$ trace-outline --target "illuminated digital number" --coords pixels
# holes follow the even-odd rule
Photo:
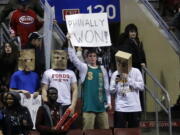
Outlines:
[[[94,7],[91,5],[87,7],[87,9],[89,13],[93,13],[93,10],[97,10],[96,11],[98,10],[99,13],[106,12],[107,12],[108,18],[109,19],[114,19],[116,16],[116,9],[114,5],[110,4],[111,5],[107,5],[105,8],[103,5],[95,5]]]

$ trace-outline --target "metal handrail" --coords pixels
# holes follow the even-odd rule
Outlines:
[[[6,24],[5,23],[1,23],[1,32],[0,30],[1,34],[0,32],[1,38],[1,48],[3,44],[3,42],[8,42],[12,41],[18,48],[20,51],[21,45],[19,37],[11,38],[10,36],[10,32]]]
[[[173,32],[169,30],[169,26],[167,24],[157,12],[154,8],[149,2],[148,0],[139,0],[143,5],[144,3],[144,5],[149,11],[159,24],[159,25],[164,31],[167,35],[170,41],[171,40],[173,42],[172,47],[179,56],[180,54],[180,42],[179,40]]]
[[[10,36],[9,31],[5,23],[1,23],[1,42],[2,40],[1,45],[2,46],[3,41],[5,41],[9,42],[10,38]]]
[[[66,37],[62,30],[61,29],[58,24],[54,23],[56,24],[53,24],[53,27],[55,31],[56,31],[60,38],[62,42],[65,42],[66,41]]]
[[[2,48],[4,40],[7,40],[7,36],[5,31],[3,23],[1,23],[0,26],[0,38],[1,36],[0,42],[1,40],[0,44],[0,48]]]
[[[145,86],[145,88],[147,91],[154,99],[167,114],[168,114],[168,110],[161,102],[150,89]]]
[[[168,116],[169,130],[169,135],[172,135],[172,122],[171,113],[170,98],[168,91],[164,88],[154,75],[145,67],[142,67],[142,70],[143,76],[147,75],[151,78],[155,85],[159,87],[162,91],[163,93],[164,91],[166,98],[164,99],[167,99],[168,107],[166,108],[167,107],[163,104],[162,104],[160,100],[156,94],[157,93],[153,93],[152,90],[150,90],[145,84],[145,88],[146,90],[151,96],[154,100],[156,104],[156,111],[155,109],[156,117],[156,125],[158,125],[158,120],[159,122],[158,116],[158,112],[157,105],[158,105],[165,111]],[[159,135],[159,126],[156,126],[157,135]]]
[[[151,72],[145,67],[143,67],[143,69],[146,73],[146,75],[149,75],[154,82],[159,86],[166,95],[166,96],[168,100],[169,103],[170,101],[170,97],[168,92],[161,84],[157,79],[155,76],[153,76]]]
[[[3,30],[7,36],[8,34],[9,38],[10,36],[9,37],[10,33],[8,29],[8,28],[5,23],[1,23]]]

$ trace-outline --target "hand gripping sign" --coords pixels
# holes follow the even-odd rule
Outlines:
[[[70,115],[72,111],[71,109],[67,109],[65,113],[64,114],[55,127],[56,130],[65,131],[67,131],[72,124],[77,118],[78,117],[78,113],[76,113],[71,116]]]

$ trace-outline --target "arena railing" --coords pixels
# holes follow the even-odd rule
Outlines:
[[[18,37],[13,38],[10,36],[10,32],[6,24],[5,23],[1,23],[0,28],[0,35],[1,39],[0,40],[0,47],[2,47],[4,42],[13,42],[18,48],[19,51],[21,49],[21,45],[20,38]]]
[[[159,135],[159,116],[158,111],[159,113],[158,107],[160,106],[164,112],[168,115],[169,132],[169,135],[172,135],[172,121],[171,112],[170,97],[168,92],[157,79],[146,67],[142,67],[142,73],[144,78],[147,77],[145,78],[149,77],[152,80],[154,85],[156,89],[153,90],[151,89],[145,84],[144,100],[145,116],[146,114],[146,110],[147,112],[146,107],[147,109],[146,102],[147,94],[146,94],[147,92],[150,96],[155,102],[155,110],[156,126],[156,135]],[[161,104],[161,100],[158,96],[157,92],[158,88],[159,88],[165,97],[164,100],[166,101],[167,105],[162,103]]]
[[[172,43],[171,45],[175,52],[179,55],[180,55],[180,42],[179,40],[174,33],[170,30],[168,25],[167,24],[158,13],[154,8],[149,2],[148,0],[139,0],[143,5],[144,3],[144,5],[149,11],[159,24],[159,25],[164,31],[167,35],[170,41],[171,39]]]

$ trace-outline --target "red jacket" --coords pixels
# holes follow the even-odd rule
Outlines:
[[[40,29],[43,23],[38,20],[37,17],[36,13],[33,10],[29,9],[27,11],[23,11],[19,9],[18,9],[14,11],[13,11],[12,15],[10,19],[10,26],[13,31],[14,31],[16,36],[20,36],[21,40],[22,48],[26,47],[25,46],[28,42],[28,35],[31,33]]]

